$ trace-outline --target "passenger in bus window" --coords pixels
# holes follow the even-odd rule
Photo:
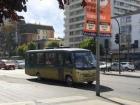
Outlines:
[[[70,56],[66,56],[65,59],[65,64],[68,65],[72,64],[72,62]]]
[[[47,65],[51,64],[49,56],[46,54],[46,64],[49,64]]]
[[[65,63],[66,65],[70,64],[70,60],[68,59],[66,59]]]

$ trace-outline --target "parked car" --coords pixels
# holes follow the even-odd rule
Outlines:
[[[5,67],[5,63],[1,60],[0,61],[0,69]]]
[[[135,71],[135,67],[133,63],[129,62],[121,62],[121,64],[123,67],[125,71],[130,71],[128,70]]]
[[[110,70],[111,68],[111,63],[107,62],[108,63],[106,64],[106,62],[100,62],[100,66],[99,66],[101,70],[105,70],[106,69],[106,65],[107,66],[107,69]]]
[[[5,65],[1,68],[3,68],[7,70],[11,69],[15,70],[15,64],[10,60],[1,60],[4,64]]]
[[[17,62],[17,68],[20,69],[24,69],[25,67],[25,60],[16,60]]]
[[[111,69],[111,70],[115,71],[119,71],[119,63],[118,62],[114,62],[113,64],[112,62]],[[124,69],[121,63],[120,66],[120,70],[123,71],[124,71]]]

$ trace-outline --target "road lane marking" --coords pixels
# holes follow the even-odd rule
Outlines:
[[[108,98],[110,99],[117,102],[122,103],[126,105],[140,105],[140,101],[139,103],[137,102],[132,101],[119,98],[113,97],[115,98]]]
[[[49,104],[54,103],[67,102],[74,101],[78,101],[88,99],[87,97],[81,96],[69,96],[67,97],[63,97],[53,98],[47,99],[39,100],[36,102]]]
[[[1,105],[37,105],[32,101],[27,101],[23,102],[18,102],[10,103],[6,103],[0,104]]]
[[[59,105],[119,105],[117,104],[116,104],[104,101],[100,100],[88,100],[90,101],[86,101],[74,102],[68,103],[56,104]]]

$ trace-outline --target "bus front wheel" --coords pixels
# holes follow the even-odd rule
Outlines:
[[[70,88],[73,84],[73,80],[71,76],[66,76],[65,81],[66,83]]]
[[[88,85],[92,85],[93,81],[88,81],[88,83],[87,81]]]

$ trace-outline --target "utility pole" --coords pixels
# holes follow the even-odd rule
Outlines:
[[[104,44],[105,50],[106,62],[106,71],[109,71],[107,65],[107,58],[109,47],[109,40],[107,39],[106,38]],[[104,72],[105,74],[105,70],[104,68]]]
[[[18,28],[17,24],[18,24],[16,21],[15,32],[15,40],[18,47],[18,32],[16,31],[18,31],[17,27]]]
[[[129,63],[130,59],[130,44],[131,42],[130,38],[130,34],[127,34],[127,60]]]
[[[106,60],[106,71],[108,71],[107,62],[107,47],[105,52]],[[105,74],[105,69],[104,72]]]
[[[96,73],[96,96],[100,96],[100,70],[99,66],[100,54],[100,49],[99,46],[100,48],[99,44],[101,44],[99,42],[100,38],[99,40],[100,36],[99,33],[100,35],[100,0],[97,0],[97,29],[96,42],[96,60],[97,64]]]
[[[119,74],[121,74],[120,63],[120,30],[119,32],[119,57],[118,55],[119,61]]]
[[[15,29],[15,37],[16,47],[15,47],[17,50],[18,46],[18,24],[16,20],[15,26],[16,24]],[[16,55],[18,55],[18,52],[16,50]]]

